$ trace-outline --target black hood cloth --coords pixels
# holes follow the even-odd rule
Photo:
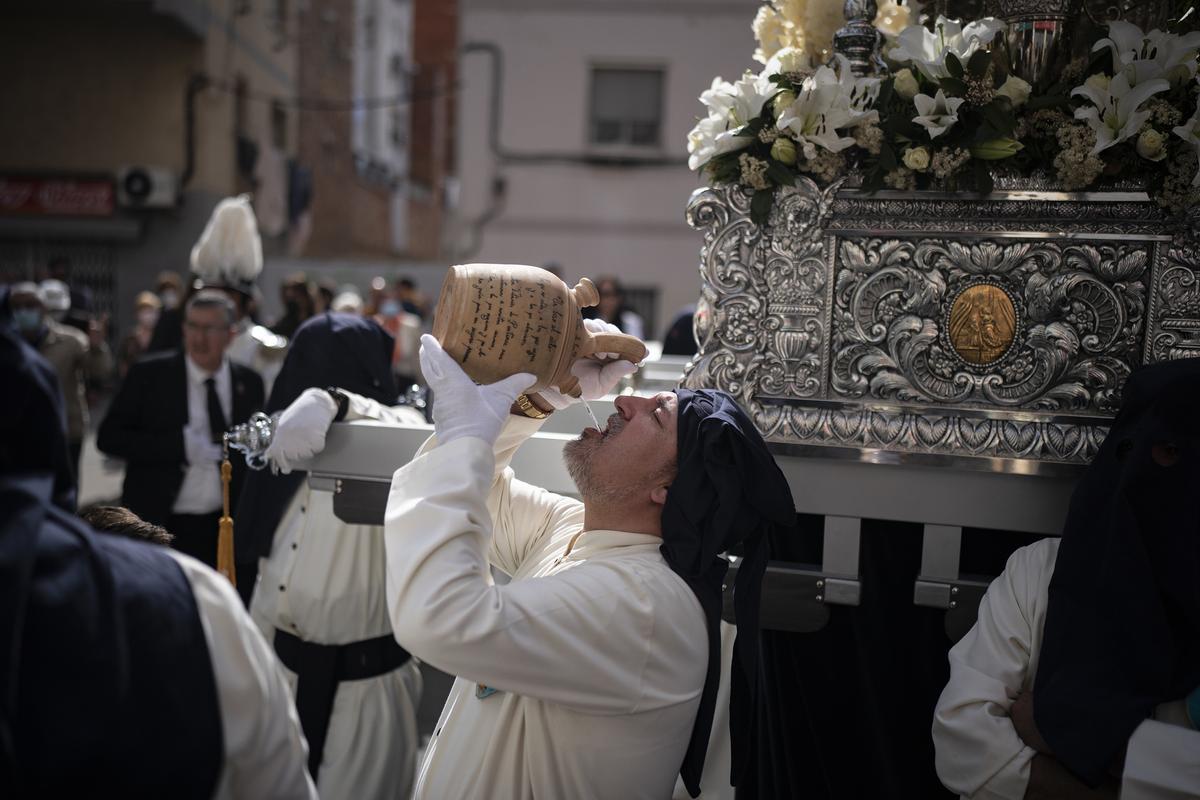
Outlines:
[[[282,368],[275,381],[265,409],[269,415],[286,409],[306,389],[336,387],[392,406],[397,400],[398,392],[391,370],[391,359],[394,346],[394,337],[372,320],[344,313],[325,312],[305,321],[296,332]],[[269,555],[275,531],[293,497],[307,476],[307,472],[295,471],[287,475],[279,475],[263,470],[248,474],[237,511],[236,562],[254,571],[258,558]]]
[[[795,525],[795,508],[787,482],[752,420],[725,391],[679,389],[677,394],[677,471],[662,512],[662,553],[667,563],[694,591],[704,612],[708,637],[708,667],[697,716],[680,773],[690,795],[697,797],[712,724],[720,675],[720,625],[724,584],[728,563],[720,554],[740,549],[741,556],[733,590],[737,631],[730,678],[731,785],[737,785],[748,763],[749,742],[755,726],[755,697],[758,672],[761,583],[769,558],[768,535]]]
[[[1200,684],[1200,507],[1194,495],[1200,485],[1200,415],[1196,414],[1200,387],[1200,358],[1151,365],[1133,373],[1125,386],[1123,406],[1098,452],[1073,494],[1050,586],[1042,649],[1034,689],[1035,724],[1061,763],[1093,786],[1100,781],[1139,724],[1162,702],[1181,699]]]

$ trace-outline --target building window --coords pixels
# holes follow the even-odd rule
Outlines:
[[[660,136],[663,96],[663,70],[657,69],[602,68],[593,68],[591,76],[590,141],[593,145],[610,146],[657,147],[661,145]]]

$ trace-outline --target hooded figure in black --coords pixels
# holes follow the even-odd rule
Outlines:
[[[731,783],[737,786],[748,763],[748,740],[755,725],[755,699],[758,671],[759,633],[758,625],[761,583],[769,556],[768,535],[785,534],[795,523],[795,508],[788,485],[753,422],[728,394],[714,390],[677,390],[678,469],[662,512],[662,553],[669,566],[686,581],[698,598],[706,617],[709,645],[708,670],[694,728],[680,773],[691,796],[699,795],[699,784],[710,733],[720,675],[720,623],[724,580],[729,563],[720,554],[740,548],[741,558],[734,588],[737,634],[730,677]]]
[[[399,395],[389,366],[395,339],[374,321],[350,314],[326,312],[307,320],[297,331],[281,371],[276,379],[266,406],[266,413],[274,414],[287,408],[306,389],[336,387],[392,406]],[[265,470],[248,474],[237,513],[238,526],[235,539],[237,570],[243,579],[238,586],[248,606],[260,558],[269,555],[275,530],[296,492],[307,477],[307,472],[294,471],[286,475],[277,475]]]
[[[1200,396],[1200,360],[1190,359],[1149,366],[1132,375],[1126,386],[1123,407],[1093,462],[1074,493],[1051,582],[1042,650],[1034,688],[1034,714],[1037,727],[1057,760],[1088,783],[1097,784],[1120,757],[1131,734],[1158,704],[1183,698],[1200,684],[1200,508],[1195,495],[1200,483],[1200,421],[1195,400]]]
[[[212,662],[191,585],[179,566],[163,549],[118,537],[97,534],[71,513],[74,490],[65,458],[65,436],[57,383],[48,363],[0,323],[0,509],[0,797],[79,797],[100,794],[129,797],[212,797],[223,763],[222,729]]]

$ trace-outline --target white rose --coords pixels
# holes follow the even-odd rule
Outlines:
[[[1165,136],[1152,128],[1146,128],[1139,136],[1136,142],[1136,151],[1140,157],[1153,161],[1160,161],[1167,156]]]
[[[906,100],[911,100],[920,90],[919,84],[915,76],[910,69],[906,68],[895,74],[893,83],[894,89],[899,96]]]
[[[1031,85],[1027,82],[1015,76],[1009,76],[997,91],[997,95],[1007,97],[1014,108],[1018,108],[1028,100],[1031,92]]]
[[[931,160],[929,152],[925,147],[908,148],[904,153],[902,159],[904,166],[914,171],[923,172],[928,168]]]
[[[1097,73],[1090,76],[1085,80],[1084,85],[1100,92],[1107,92],[1110,84],[1111,78],[1103,73]]]
[[[778,93],[773,101],[773,107],[774,115],[776,119],[790,106],[797,100],[796,95],[789,90],[784,90]]]

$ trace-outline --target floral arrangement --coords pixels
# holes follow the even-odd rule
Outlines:
[[[1124,178],[1141,181],[1161,205],[1178,212],[1200,200],[1200,130],[1199,31],[1181,35],[1155,30],[1146,32],[1125,21],[1110,22],[1107,36],[1094,43],[1090,57],[1073,60],[1052,85],[1038,92],[1010,70],[1002,20],[987,18],[965,24],[939,16],[930,28],[912,24],[888,39],[884,52],[892,74],[878,78],[855,78],[846,59],[837,54],[827,60],[814,53],[815,32],[792,19],[793,3],[769,4],[770,12],[754,22],[765,67],[731,84],[717,78],[700,99],[709,112],[688,135],[689,165],[715,184],[736,183],[753,190],[752,217],[760,224],[767,219],[778,187],[792,185],[801,174],[826,185],[852,170],[860,173],[863,190],[928,188],[990,192],[995,174],[1051,174],[1066,190],[1083,190]]]

